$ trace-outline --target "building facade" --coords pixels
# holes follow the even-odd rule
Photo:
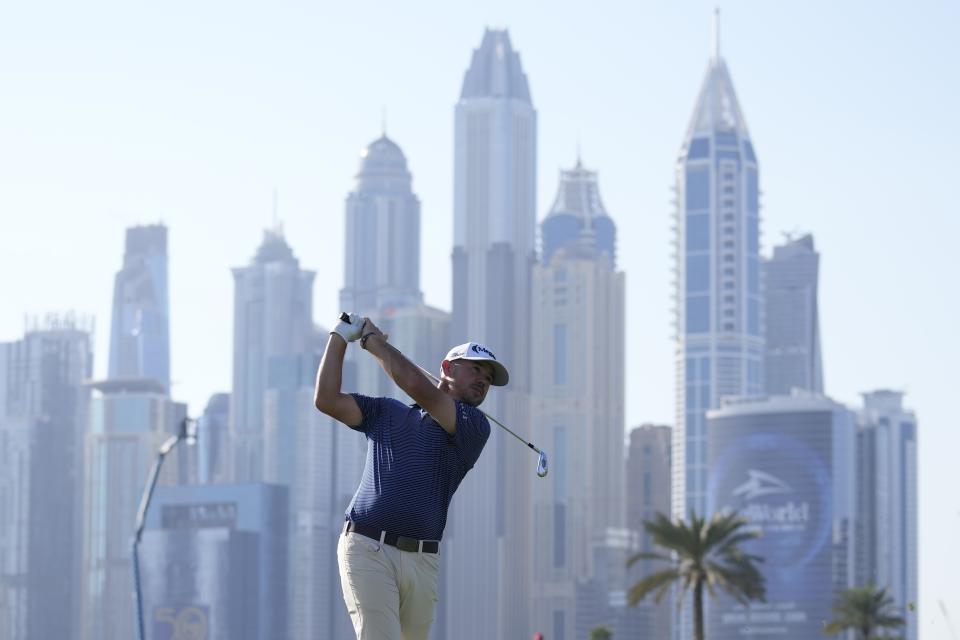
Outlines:
[[[708,486],[708,509],[710,513],[736,511],[763,535],[740,545],[744,551],[765,558],[758,568],[766,579],[766,601],[743,606],[723,593],[707,608],[706,625],[712,639],[727,640],[765,636],[794,640],[808,640],[822,635],[824,620],[831,620],[836,593],[855,584],[856,452],[855,418],[848,409],[820,395],[801,394],[753,401],[735,401],[708,413],[708,461],[711,471]]]
[[[267,383],[268,363],[271,356],[298,354],[309,351],[316,339],[312,319],[312,288],[314,272],[301,270],[299,262],[278,229],[266,231],[255,256],[248,266],[233,269],[235,286],[233,352],[233,382],[230,400],[230,431],[233,448],[231,478],[236,482],[257,482],[263,479],[263,427],[264,414],[263,401]]]
[[[543,262],[536,265],[533,274],[532,325],[541,328],[532,335],[532,368],[542,374],[532,378],[532,424],[541,427],[534,440],[552,453],[553,470],[546,480],[535,482],[532,495],[535,532],[533,616],[537,630],[552,638],[578,638],[608,618],[609,593],[624,590],[623,571],[611,573],[608,559],[617,558],[612,565],[621,570],[627,550],[615,542],[624,538],[623,444],[624,418],[624,274],[614,264],[615,226],[601,203],[596,173],[585,169],[579,161],[573,169],[561,172],[557,198],[542,224]],[[603,607],[577,607],[584,598],[602,600]]]
[[[147,638],[229,638],[233,640],[288,640],[287,612],[287,545],[288,495],[285,487],[256,483],[157,487],[147,518],[141,548],[142,595]]]
[[[5,449],[0,453],[11,465],[0,468],[0,484],[11,490],[0,499],[0,536],[7,544],[0,553],[0,588],[7,617],[0,618],[0,633],[15,638],[77,638],[82,604],[80,593],[83,522],[82,482],[83,474],[82,442],[87,422],[89,390],[84,383],[92,376],[92,320],[64,314],[29,321],[23,340],[5,344],[2,353],[5,384],[4,415],[0,417],[0,439]]]
[[[535,260],[536,192],[536,118],[525,73],[506,31],[487,30],[479,47],[474,50],[454,112],[454,232],[452,297],[453,313],[451,342],[480,341],[493,350],[512,373],[509,387],[492,390],[483,408],[509,425],[529,425],[531,271]],[[484,453],[454,499],[444,539],[447,559],[434,637],[486,638],[523,636],[529,632],[531,532],[530,499],[530,451],[493,433]]]
[[[811,235],[804,235],[774,247],[772,257],[763,262],[764,279],[766,359],[765,364],[766,394],[789,395],[794,388],[817,393],[823,393],[823,378],[818,303],[818,284],[819,258]]]
[[[630,430],[626,470],[626,516],[627,528],[638,536],[639,551],[648,552],[656,551],[651,536],[645,531],[644,523],[653,520],[658,513],[669,515],[671,506],[671,427],[646,424]],[[635,625],[641,638],[669,638],[671,630],[671,609],[669,599],[665,599],[658,604],[648,598],[636,606],[641,611]],[[659,569],[656,562],[643,560],[634,564],[627,575],[628,586]]]
[[[759,244],[759,174],[756,154],[725,62],[717,47],[712,54],[676,166],[676,290],[675,294],[676,414],[673,447],[673,516],[684,518],[690,508],[701,514],[706,511],[706,411],[720,406],[720,399],[726,396],[750,396],[762,393],[764,352]]]
[[[108,378],[148,378],[160,381],[168,390],[170,383],[169,306],[168,291],[167,228],[162,225],[135,226],[126,230],[125,249],[122,268],[115,276],[110,343]]]
[[[133,591],[131,555],[131,537],[143,489],[161,444],[175,432],[186,417],[186,404],[171,402],[165,385],[156,379],[121,379],[96,382],[91,387],[96,392],[90,403],[89,428],[85,437],[85,470],[83,486],[84,519],[82,596],[84,605],[81,620],[84,640],[124,640],[135,636],[136,630],[130,595]],[[171,456],[163,468],[159,483],[170,484],[177,482],[182,450]]]
[[[872,584],[880,588],[886,588],[907,624],[903,631],[905,640],[916,640],[918,636],[918,515],[917,422],[914,413],[903,405],[903,393],[890,390],[876,390],[863,394],[864,403],[858,417],[858,481],[859,513],[857,585]]]

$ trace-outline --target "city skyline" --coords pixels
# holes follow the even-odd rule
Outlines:
[[[877,203],[862,190],[856,189],[856,179],[863,180],[865,175],[876,176],[876,168],[868,169],[869,165],[854,144],[871,140],[855,128],[845,141],[845,148],[852,151],[861,164],[851,163],[850,171],[844,175],[851,192],[857,192],[858,200],[850,200],[848,196],[825,199],[815,191],[812,195],[804,195],[799,192],[811,189],[806,179],[802,187],[792,186],[791,181],[796,181],[798,165],[784,159],[787,151],[796,152],[798,149],[810,153],[798,139],[794,139],[795,145],[782,145],[783,136],[769,134],[777,130],[772,125],[778,109],[770,107],[770,97],[759,91],[766,91],[770,77],[758,72],[757,64],[747,67],[749,56],[746,52],[763,50],[765,56],[770,46],[769,35],[756,34],[756,40],[745,36],[747,27],[739,27],[740,36],[724,38],[724,51],[729,46],[737,47],[738,55],[728,54],[738,80],[738,91],[751,93],[750,99],[741,96],[749,111],[752,133],[764,146],[764,216],[768,222],[767,233],[762,245],[767,248],[778,230],[800,227],[813,232],[824,260],[822,276],[825,297],[821,302],[825,352],[833,353],[840,344],[846,357],[839,363],[827,356],[829,370],[825,375],[831,394],[849,403],[853,393],[878,387],[902,388],[909,383],[910,404],[924,417],[923,423],[928,429],[945,428],[948,414],[941,411],[938,415],[936,407],[943,406],[943,400],[937,400],[937,392],[945,387],[923,373],[917,363],[926,340],[935,340],[938,335],[940,340],[949,340],[949,334],[943,332],[943,317],[949,314],[947,312],[956,303],[943,297],[924,297],[928,304],[922,308],[922,313],[909,319],[886,309],[891,305],[911,307],[910,302],[928,294],[930,285],[923,278],[915,278],[916,286],[906,290],[889,291],[889,283],[897,281],[889,277],[889,266],[886,263],[892,261],[890,247],[883,245],[893,221],[885,212],[908,203],[917,208],[931,212],[931,216],[943,210],[930,206],[933,196],[917,182],[917,178],[909,178],[914,188],[910,189],[911,198],[906,200],[905,191],[888,182],[887,200],[890,200],[889,207],[868,206]],[[322,202],[312,198],[304,198],[304,189],[298,194],[296,186],[289,190],[282,180],[261,180],[262,205],[239,208],[246,214],[238,218],[238,233],[230,235],[236,237],[236,243],[245,245],[230,251],[239,252],[239,256],[221,260],[223,249],[210,246],[214,233],[204,234],[203,229],[212,232],[217,226],[200,218],[197,223],[189,223],[187,218],[180,220],[176,217],[180,214],[168,212],[177,208],[168,205],[178,202],[162,195],[157,190],[148,190],[140,211],[136,211],[136,186],[144,186],[135,179],[132,186],[119,189],[120,197],[104,197],[104,208],[122,208],[130,212],[120,216],[124,223],[141,224],[154,221],[162,215],[173,215],[174,218],[166,218],[171,230],[171,283],[172,315],[173,316],[172,342],[175,344],[173,357],[174,381],[196,387],[203,385],[201,390],[174,394],[190,400],[193,413],[199,412],[203,400],[212,392],[226,389],[230,385],[223,375],[209,375],[212,370],[229,371],[229,354],[224,359],[225,348],[216,346],[214,338],[226,331],[224,322],[206,324],[195,301],[192,305],[190,296],[202,284],[211,281],[206,273],[216,271],[222,275],[211,280],[223,287],[228,266],[245,262],[253,243],[245,241],[256,235],[267,225],[269,216],[269,185],[264,182],[280,182],[281,203],[293,202],[289,215],[282,216],[289,228],[298,229],[297,233],[290,234],[293,250],[302,257],[305,266],[323,273],[335,286],[343,280],[330,273],[316,247],[316,243],[322,241],[320,234],[304,232],[311,229],[304,221],[308,215],[320,219],[321,229],[338,225],[326,209],[330,206],[323,203],[322,207],[304,205],[305,202]],[[647,352],[638,352],[636,344],[653,344],[653,338],[647,337],[655,332],[668,333],[667,323],[665,322],[667,304],[665,295],[659,295],[665,291],[661,286],[644,286],[646,274],[643,269],[636,266],[646,264],[632,256],[633,260],[623,267],[627,274],[627,297],[633,310],[633,320],[638,320],[635,310],[649,309],[651,324],[638,323],[640,329],[627,337],[631,356],[628,358],[628,389],[636,389],[636,394],[628,393],[628,418],[625,427],[646,420],[662,420],[669,416],[669,399],[666,405],[655,396],[662,393],[662,387],[655,381],[645,385],[644,380],[665,375],[663,346],[653,346]],[[30,280],[38,288],[29,297],[20,293],[19,285],[5,278],[3,282],[5,292],[9,288],[14,295],[10,299],[10,313],[4,314],[3,339],[15,339],[22,327],[19,321],[22,313],[61,309],[66,305],[85,312],[91,310],[90,306],[75,303],[72,300],[94,301],[98,295],[87,295],[76,299],[72,294],[57,296],[58,285],[51,285],[41,273],[36,273]],[[629,220],[640,208],[623,196],[624,163],[611,160],[604,152],[609,151],[601,136],[593,143],[587,135],[582,138],[586,153],[584,155],[589,165],[604,173],[606,187],[605,198],[611,206],[610,209],[627,218],[627,225],[622,225],[619,219],[622,241],[634,239],[639,244],[633,253],[644,253],[644,239],[636,236],[636,223]],[[548,102],[542,97],[545,86],[558,82],[548,71],[543,71],[543,56],[548,54],[531,38],[532,32],[528,24],[520,28],[522,35],[512,34],[523,52],[525,65],[537,64],[536,70],[531,71],[539,111],[546,117],[562,103],[552,99]],[[429,168],[431,165],[449,165],[450,145],[441,148],[446,160],[430,162],[421,159],[426,158],[424,142],[403,128],[406,124],[399,125],[401,127],[395,134],[393,128],[394,116],[390,116],[387,132],[419,158],[411,164],[414,166],[414,180],[417,185],[421,174],[429,176],[438,169]],[[691,15],[686,30],[693,32],[696,38],[684,34],[685,41],[696,51],[696,69],[689,74],[689,67],[679,63],[678,68],[670,72],[680,76],[679,86],[695,86],[707,48],[705,27],[701,27],[699,30],[692,27],[699,23],[705,26],[710,12],[708,10],[702,12],[702,19]],[[669,179],[657,178],[664,175],[663,167],[668,167],[675,152],[677,133],[671,134],[673,151],[667,155],[649,153],[661,169],[640,179],[661,202],[667,199]],[[569,159],[575,138],[580,137],[569,131],[586,124],[568,123],[562,140],[556,135],[558,121],[555,118],[550,136],[540,133],[543,144],[549,151],[540,152],[549,159],[541,161],[541,166],[546,162],[556,162],[554,158],[560,157],[554,152],[563,143],[567,147],[564,156]],[[5,211],[38,211],[37,207],[49,206],[50,196],[38,197],[29,207],[22,198],[24,193],[30,193],[28,181],[26,191],[21,184],[7,191],[7,196],[0,201]],[[437,199],[435,187],[417,189],[423,199],[425,219],[429,219],[432,223],[448,215],[450,199]],[[863,327],[862,335],[854,335],[850,330],[855,317],[876,317],[878,309],[887,322],[881,324],[885,332],[893,332],[901,337],[901,341],[890,343],[878,339],[880,329],[874,327]],[[331,323],[334,314],[329,312],[335,308],[335,297],[327,291],[330,287],[322,283],[315,292],[314,317],[317,322]],[[207,360],[222,360],[218,365],[202,364],[199,367],[196,360],[183,360],[184,356],[179,354],[195,348],[190,339],[197,331],[215,343],[206,351]],[[842,213],[856,212],[858,217],[868,216],[874,228],[868,242],[856,241],[865,237],[856,233],[856,225],[846,226],[838,219],[835,225],[832,220]],[[894,128],[892,134],[899,144],[915,149],[917,145],[934,145],[932,137],[921,127],[915,140],[913,136],[906,136],[906,130]],[[439,264],[441,268],[435,270],[443,271],[448,263],[443,254],[450,251],[449,232],[442,242],[423,242],[432,246],[424,251],[435,251],[434,267]],[[482,27],[482,22],[465,29],[468,34],[457,49],[444,47],[462,66],[463,51],[470,43],[473,43]],[[905,265],[902,269],[910,277],[911,274],[922,274],[922,265],[939,264],[940,259],[948,259],[943,256],[917,255],[913,261],[917,264]],[[668,204],[649,208],[640,212],[658,223],[650,228],[664,228],[669,210]],[[444,301],[444,288],[435,283],[424,283],[427,300],[444,308],[451,308]],[[103,366],[103,339],[101,338],[106,317],[101,311],[97,312],[96,368]],[[220,208],[214,193],[217,186],[225,186],[229,181],[222,181],[227,173],[217,175],[206,193],[206,205],[211,211]],[[836,167],[830,159],[821,158],[823,164],[817,167],[809,167],[799,174],[809,180],[819,175],[830,175],[830,170]],[[229,210],[239,195],[250,196],[257,191],[252,188],[236,188],[236,194],[225,192],[222,207]],[[97,263],[95,258],[75,269],[63,279],[70,281],[72,276],[88,276]],[[14,170],[9,166],[10,156],[3,155],[4,187],[11,175],[15,181],[26,169]],[[883,360],[898,363],[894,369],[890,364],[873,367],[874,358],[870,356],[871,350],[878,351],[877,345],[883,344]],[[376,131],[375,122],[372,127],[365,123],[363,134],[355,136],[351,144],[356,148]],[[932,336],[911,336],[914,324],[920,316],[924,319],[925,331],[919,333],[928,334],[927,326],[933,326]],[[106,187],[92,184],[90,194],[81,189],[81,194],[89,199],[80,198],[80,205],[89,207],[94,195]],[[29,223],[24,222],[11,236],[22,240],[32,238]],[[541,193],[550,190],[550,170],[541,171],[538,190]],[[880,122],[877,112],[886,113],[890,105],[876,105],[876,111],[868,114],[867,121],[877,124]],[[200,262],[185,261],[189,265],[179,265],[177,253],[182,257],[203,253],[206,259]],[[665,240],[669,235],[664,231],[656,236],[658,245],[653,245],[656,252],[664,253]],[[348,181],[329,180],[341,199]],[[874,79],[869,74],[850,80],[852,86],[865,87],[867,80]],[[921,449],[933,447],[930,432],[925,431],[921,438]],[[4,245],[4,248],[10,248],[5,257],[25,257],[21,249]],[[348,169],[354,156],[342,155],[334,160]],[[198,276],[196,284],[183,279],[187,269],[195,270]],[[322,171],[308,170],[305,162],[298,171],[311,174],[315,181]],[[68,235],[78,236],[72,226],[75,222],[62,220]],[[825,113],[815,109],[803,111],[811,119],[817,121],[819,114]],[[955,531],[955,520],[943,520],[945,531]],[[690,102],[692,89],[675,100],[677,103]],[[448,123],[450,98],[445,96],[440,102],[445,109]],[[927,103],[916,105],[921,112],[935,109]],[[59,252],[69,259],[75,256],[75,249]],[[759,135],[757,122],[764,122],[766,135]],[[779,63],[785,59],[778,57],[780,49],[772,49],[773,56]],[[662,279],[666,270],[657,267],[655,277]],[[845,107],[835,105],[835,113],[847,114]],[[795,93],[791,95],[806,107],[811,106]],[[104,230],[104,218],[91,218]],[[117,260],[115,251],[102,251],[110,254],[110,261]],[[951,506],[946,511],[952,518],[957,510]],[[921,531],[921,537],[931,529],[929,523]],[[658,365],[644,368],[644,362],[656,362]],[[339,238],[338,232],[328,230],[329,236]],[[26,242],[27,247],[41,246],[36,242]],[[797,119],[787,118],[792,126],[797,126]],[[621,120],[621,128],[629,126],[629,122]],[[855,253],[856,259],[845,256],[844,253]],[[258,219],[254,212],[262,211],[264,214]],[[114,235],[119,238],[120,223],[116,225],[117,233]],[[183,248],[176,248],[178,240],[183,242]],[[538,208],[537,217],[541,217],[543,207]],[[943,224],[957,224],[944,218]],[[781,118],[791,115],[780,110]],[[576,112],[567,110],[562,118]],[[29,168],[30,154],[27,154],[26,167]],[[558,49],[552,49],[552,55],[559,55]],[[921,454],[921,468],[930,468],[923,465],[923,455]],[[927,605],[926,612],[933,612],[934,609]],[[669,129],[672,125],[662,124],[663,129]],[[180,318],[179,329],[182,333],[178,334],[177,318]],[[425,272],[432,268],[425,262]],[[798,201],[786,206],[784,204],[791,200]],[[737,19],[746,18],[741,11]],[[851,96],[845,95],[839,98],[849,100]],[[12,323],[7,316],[16,315]],[[828,212],[817,211],[817,205]],[[186,302],[176,300],[179,294]],[[648,373],[637,373],[637,367]],[[591,144],[596,144],[596,151],[591,150]],[[846,293],[846,296],[838,296],[838,291]],[[939,108],[946,108],[949,99]],[[369,109],[379,111],[379,105]],[[76,185],[67,181],[69,186],[76,188]],[[890,138],[890,131],[886,130],[887,139]],[[912,230],[904,229],[904,233],[912,233]],[[201,247],[208,249],[206,252],[199,251]],[[56,171],[56,166],[50,168],[50,172]],[[16,106],[7,108],[15,112]],[[192,371],[185,376],[182,371]],[[444,91],[450,96],[449,87]],[[890,33],[889,25],[884,33]],[[643,63],[635,63],[639,69]],[[636,147],[631,153],[639,153]],[[102,276],[96,276],[102,284]],[[108,289],[101,284],[97,288]],[[948,602],[952,610],[957,608]],[[837,305],[838,299],[845,304]],[[851,371],[860,373],[855,377]],[[736,24],[732,18],[728,23]],[[229,169],[229,162],[223,169]],[[636,173],[635,166],[630,173]],[[340,209],[334,210],[338,216]],[[517,21],[524,25],[523,19]],[[194,206],[203,204],[202,200]],[[749,80],[742,79],[744,74]],[[798,215],[800,211],[807,215]],[[204,381],[199,383],[194,378]],[[541,202],[547,201],[543,196]],[[323,215],[317,212],[322,209]]]

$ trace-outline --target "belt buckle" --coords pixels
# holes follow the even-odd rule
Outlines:
[[[402,536],[398,536],[395,547],[403,551],[416,552],[420,550],[420,540]]]

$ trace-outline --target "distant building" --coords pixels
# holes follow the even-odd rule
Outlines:
[[[614,263],[615,226],[602,205],[595,172],[584,169],[579,161],[573,169],[561,171],[557,197],[543,223],[544,261],[534,267],[533,277],[532,325],[539,328],[532,336],[532,367],[541,374],[532,378],[532,423],[539,431],[529,437],[552,454],[553,472],[535,486],[533,509],[534,530],[538,535],[533,557],[534,564],[533,615],[547,638],[578,638],[608,617],[609,609],[581,605],[578,599],[607,601],[624,587],[623,565],[628,549],[624,515],[624,365],[625,279]]]
[[[126,640],[136,635],[134,612],[129,601],[133,588],[131,556],[131,538],[142,492],[160,445],[175,432],[186,415],[186,405],[172,402],[162,381],[141,378],[100,381],[91,385],[97,393],[91,400],[89,426],[85,439],[85,471],[83,485],[84,522],[83,579],[80,590],[83,596],[82,633],[83,640]],[[169,459],[164,466],[160,482],[171,485],[177,481],[185,446]]]
[[[774,247],[772,259],[764,260],[766,348],[765,374],[766,378],[766,393],[773,395],[789,395],[794,388],[819,393],[823,393],[823,379],[818,304],[818,278],[819,258],[811,235],[806,235]]]
[[[197,431],[197,448],[200,483],[225,483],[229,481],[230,462],[229,457],[232,452],[229,434],[230,393],[217,393],[211,395],[201,416]]]
[[[167,229],[164,225],[151,225],[127,228],[123,266],[115,277],[108,375],[109,379],[128,378],[151,378],[170,388],[170,366]]]
[[[353,190],[346,199],[345,285],[340,292],[341,310],[369,317],[390,337],[390,342],[410,359],[437,375],[440,361],[450,348],[450,314],[424,304],[420,284],[420,204],[411,187],[412,179],[404,154],[396,143],[384,135],[368,145],[362,152]],[[357,349],[349,349],[346,360],[356,368],[355,386],[348,389],[369,395],[395,397],[402,400],[407,398],[386,375],[375,359]]]
[[[266,389],[268,360],[273,356],[305,353],[314,347],[315,338],[312,320],[312,288],[315,272],[302,270],[296,257],[279,230],[265,231],[263,241],[250,265],[233,269],[235,283],[233,357],[233,382],[230,400],[230,428],[233,453],[231,478],[236,482],[257,482],[263,479],[263,400]]]
[[[423,297],[420,288],[420,202],[411,189],[412,179],[404,154],[398,145],[384,135],[368,145],[362,152],[354,189],[346,199],[346,227],[345,282],[340,294],[341,309],[348,312],[422,304]]]
[[[917,423],[914,413],[903,406],[903,393],[889,390],[876,390],[863,394],[864,406],[859,413],[858,448],[858,482],[859,514],[857,584],[872,584],[887,589],[906,623],[904,640],[916,640],[918,636],[918,542]]]
[[[158,486],[151,505],[141,546],[142,590],[146,633],[149,638],[195,637],[246,640],[287,640],[287,528],[288,517],[287,488],[267,484]]]
[[[343,599],[335,550],[338,537],[342,531],[345,511],[361,479],[367,444],[363,435],[350,430],[346,426],[316,410],[314,406],[314,382],[320,354],[305,354],[301,356],[278,356],[271,359],[265,403],[266,476],[269,481],[289,488],[290,497],[289,540],[289,605],[290,636],[292,640],[311,640],[318,638],[333,640],[350,640],[355,636]],[[346,363],[343,376],[344,388],[352,388],[355,374],[352,363]]]
[[[762,537],[742,543],[742,550],[765,558],[759,568],[766,578],[766,602],[742,606],[726,595],[719,596],[707,609],[706,623],[711,639],[724,640],[768,636],[791,640],[808,640],[822,635],[824,620],[830,620],[837,592],[854,585],[856,493],[854,416],[848,409],[820,395],[796,395],[732,402],[708,413],[707,435],[709,468],[708,513],[737,511],[762,532]]]
[[[639,550],[645,552],[656,551],[650,534],[645,531],[644,523],[653,520],[658,513],[670,517],[671,493],[671,427],[646,424],[630,430],[628,455],[626,462],[626,498],[627,528],[638,536]],[[649,597],[636,606],[641,613],[632,628],[638,629],[641,638],[669,638],[671,625],[671,604],[668,598],[657,604]],[[628,573],[628,588],[644,577],[662,568],[662,564],[651,561],[642,561],[634,564]]]
[[[673,435],[673,516],[685,519],[689,509],[705,513],[708,470],[706,456],[706,411],[719,407],[724,396],[754,396],[763,392],[765,351],[763,335],[759,237],[759,165],[728,68],[717,47],[710,60],[676,165],[676,274],[675,278],[676,338],[676,422]],[[678,630],[685,637],[691,633]]]
[[[82,604],[80,595],[83,512],[82,486],[78,479],[83,477],[82,443],[88,415],[89,389],[83,384],[92,375],[92,321],[68,315],[51,315],[40,321],[30,320],[23,340],[5,344],[0,351],[0,364],[4,413],[0,418],[0,486],[8,490],[0,496],[0,608],[0,637],[21,638],[77,638]]]
[[[452,344],[475,340],[491,348],[511,372],[509,387],[492,390],[483,408],[509,425],[530,425],[530,316],[532,267],[535,261],[537,120],[526,75],[506,30],[486,30],[479,47],[473,52],[455,109],[454,154],[454,237],[452,259]],[[435,637],[465,640],[520,637],[530,634],[532,529],[529,512],[531,484],[529,450],[509,444],[500,434],[493,434],[481,458],[454,497],[444,542],[446,551]]]

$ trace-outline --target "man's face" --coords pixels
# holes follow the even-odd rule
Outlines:
[[[453,397],[472,406],[479,406],[483,401],[493,380],[494,370],[490,363],[482,361],[461,360],[449,361],[445,360],[442,364],[444,374],[448,382],[450,393]]]

